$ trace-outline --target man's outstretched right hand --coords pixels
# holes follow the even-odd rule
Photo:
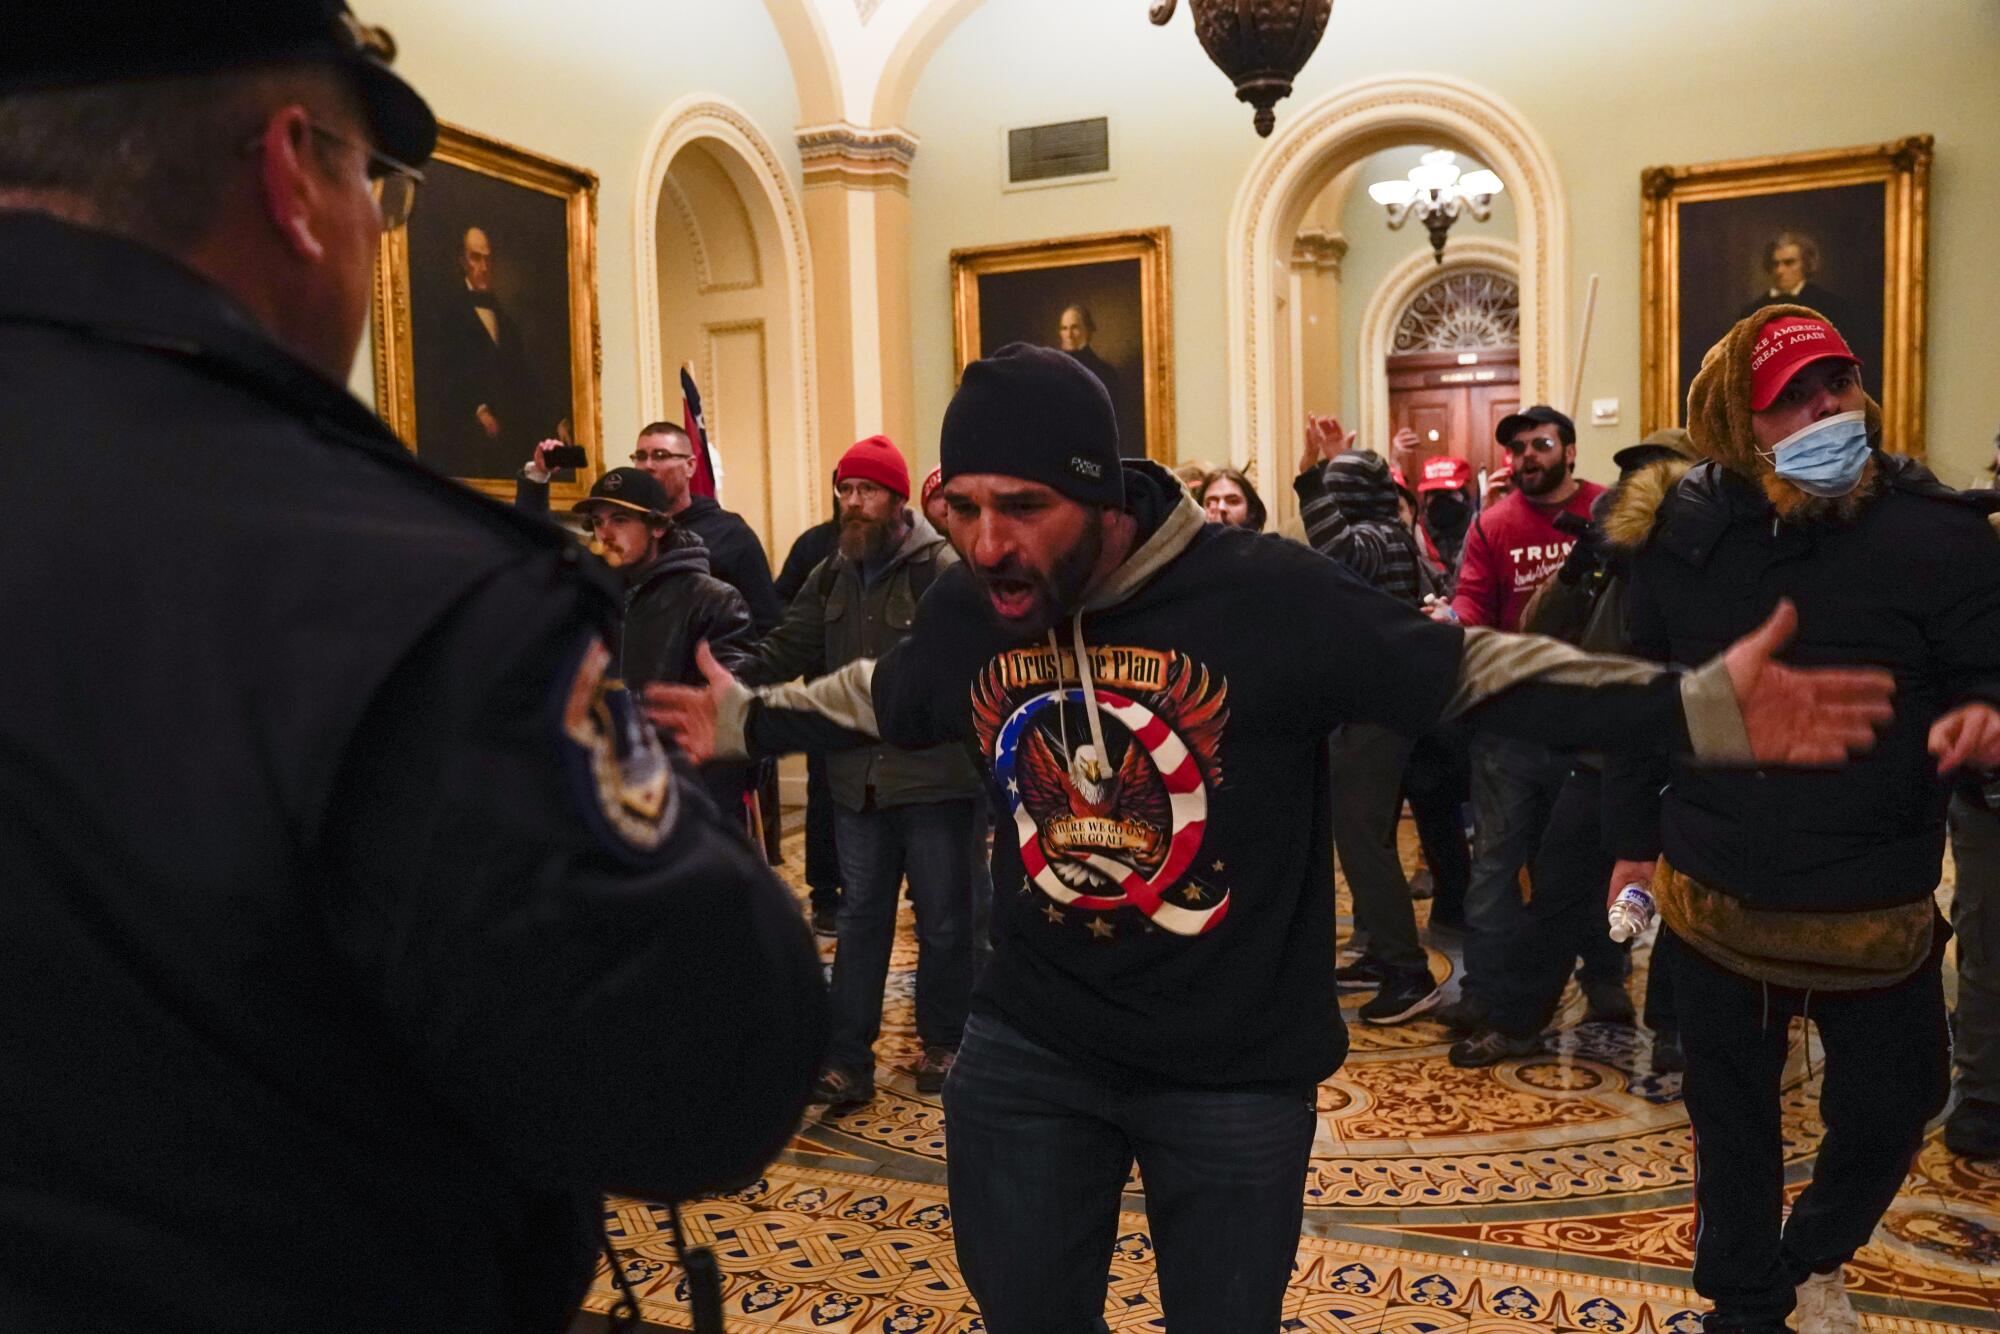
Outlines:
[[[655,726],[672,738],[689,760],[697,764],[707,763],[716,756],[717,721],[723,697],[737,684],[736,678],[715,659],[705,639],[697,645],[695,660],[706,684],[699,687],[655,682],[643,688],[642,711]]]

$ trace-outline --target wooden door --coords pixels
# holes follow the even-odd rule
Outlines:
[[[1495,439],[1495,429],[1504,417],[1518,411],[1521,405],[1518,378],[1513,382],[1473,385],[1470,394],[1473,431],[1482,452],[1466,455],[1477,469],[1492,469],[1505,459],[1505,452]]]
[[[1465,458],[1477,469],[1492,469],[1504,455],[1493,439],[1498,420],[1519,407],[1518,349],[1505,349],[1411,353],[1391,356],[1387,364],[1392,432],[1407,426],[1420,436],[1415,467],[1420,468],[1424,459],[1442,454]]]

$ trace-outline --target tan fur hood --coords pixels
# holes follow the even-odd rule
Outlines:
[[[1856,489],[1847,496],[1831,499],[1812,496],[1775,475],[1771,461],[1758,454],[1751,422],[1750,393],[1750,363],[1758,332],[1772,319],[1791,315],[1825,321],[1820,312],[1794,304],[1772,303],[1736,323],[1706,354],[1691,386],[1687,406],[1687,426],[1697,452],[1760,486],[1783,519],[1794,521],[1832,515],[1850,519],[1879,487],[1878,470],[1872,458]],[[1882,420],[1880,406],[1870,397],[1864,402],[1870,445],[1881,447]]]
[[[1681,459],[1661,459],[1637,469],[1614,488],[1601,525],[1604,541],[1613,548],[1634,552],[1643,545],[1651,532],[1660,507],[1674,487],[1693,465],[1693,461]]]

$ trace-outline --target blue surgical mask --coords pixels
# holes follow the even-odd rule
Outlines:
[[[1871,454],[1865,412],[1857,410],[1818,420],[1778,442],[1771,450],[1758,452],[1773,461],[1776,474],[1809,494],[1825,498],[1836,498],[1850,493],[1859,482]]]

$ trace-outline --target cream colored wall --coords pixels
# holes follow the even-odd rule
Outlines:
[[[801,185],[794,135],[799,109],[786,56],[765,8],[751,0],[599,0],[561,5],[545,0],[482,0],[479,5],[423,0],[355,0],[366,21],[387,26],[400,46],[397,67],[424,93],[441,119],[594,171],[598,176],[598,293],[603,352],[602,399],[607,461],[621,463],[642,423],[635,335],[634,197],[647,144],[665,107],[693,92],[718,93],[745,109],[776,153],[795,194]],[[364,346],[352,381],[357,393],[373,401],[369,351]],[[667,358],[700,362],[699,349],[666,347]]]
[[[1582,399],[1619,398],[1621,425],[1581,428],[1584,471],[1607,476],[1610,452],[1637,434],[1639,387],[1639,172],[1646,166],[1870,143],[1915,133],[1936,134],[1928,349],[1931,463],[1959,484],[1985,461],[2000,405],[1987,364],[1988,312],[2000,306],[2000,268],[1990,263],[1986,211],[2000,191],[1999,7],[1986,0],[1828,0],[1808,11],[1778,0],[1680,0],[1670,7],[1583,0],[1443,0],[1417,8],[1402,0],[1337,0],[1326,39],[1278,116],[1355,79],[1391,71],[1429,70],[1481,83],[1521,111],[1551,148],[1569,198],[1572,342],[1589,274],[1603,278]],[[911,177],[911,296],[918,453],[934,458],[936,428],[953,387],[948,252],[953,247],[1144,225],[1174,229],[1177,415],[1183,456],[1227,453],[1224,253],[1230,200],[1259,148],[1247,110],[1200,50],[1184,13],[1163,30],[1146,23],[1143,6],[1070,0],[989,0],[944,41],[916,89],[905,124],[924,141]],[[1102,184],[1009,193],[1001,191],[1000,128],[1105,112],[1113,113],[1117,179]],[[1358,312],[1365,289],[1347,281],[1341,306]]]
[[[1374,181],[1404,177],[1430,145],[1414,145],[1380,152],[1363,161],[1340,215],[1340,226],[1350,245],[1342,268],[1340,319],[1341,370],[1339,408],[1307,408],[1322,412],[1337,412],[1349,426],[1358,425],[1359,405],[1358,376],[1364,368],[1357,346],[1362,316],[1370,297],[1391,271],[1413,253],[1430,254],[1429,234],[1414,216],[1393,232],[1388,228],[1386,210],[1367,196],[1367,186]],[[1503,191],[1493,202],[1489,220],[1481,224],[1465,214],[1452,228],[1446,245],[1449,253],[1451,239],[1477,238],[1510,242],[1516,239],[1513,194]],[[1460,151],[1458,165],[1468,172],[1486,165]],[[1387,442],[1372,442],[1377,449],[1387,449]]]

